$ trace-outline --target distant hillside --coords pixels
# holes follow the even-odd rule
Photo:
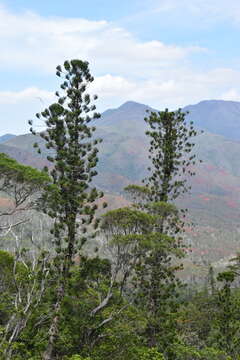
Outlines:
[[[217,100],[205,100],[197,104],[184,107],[182,111],[188,111],[189,113],[187,117],[188,121],[193,121],[196,127],[205,131],[215,134],[221,135],[231,140],[240,141],[240,102]],[[144,130],[146,129],[146,125],[142,120],[140,128],[139,125],[139,119],[143,119],[147,114],[146,110],[150,110],[157,111],[146,105],[137,103],[132,101],[128,101],[116,109],[111,109],[106,111],[102,114],[102,118],[97,121],[101,123],[100,128],[110,131],[110,130],[115,131],[117,125],[119,127],[117,132],[125,135],[128,134],[142,135]]]
[[[138,182],[147,175],[148,159],[148,140],[145,134],[147,128],[144,118],[147,115],[146,110],[151,108],[145,105],[130,101],[115,109],[110,109],[103,113],[101,118],[95,121],[97,128],[96,136],[100,136],[104,139],[100,148],[99,165],[98,164],[99,175],[97,181],[98,185],[105,190],[116,192],[120,192],[123,187],[130,182]],[[240,173],[239,159],[240,149],[240,142],[236,142],[219,135],[226,121],[224,117],[228,112],[224,111],[222,117],[219,114],[219,120],[214,133],[206,132],[196,138],[196,151],[199,158],[203,160],[203,165],[199,168],[193,191],[198,193],[200,191],[223,194],[226,194],[226,188],[236,189],[238,185]],[[205,129],[213,123],[212,116],[218,112],[221,106],[231,109],[234,103],[240,107],[240,103],[221,101],[204,101],[194,106],[186,107],[191,109],[191,119],[193,119],[197,113],[196,108],[204,113],[208,105],[213,110],[203,119],[195,121],[196,125],[204,124]],[[37,155],[35,149],[33,149],[33,143],[37,141],[43,144],[41,139],[30,134],[26,134],[12,138],[4,143],[5,146],[10,146],[14,154],[14,147],[28,153],[25,159],[31,155],[31,164],[34,163],[34,159]],[[216,175],[212,177],[211,172],[203,170],[207,168],[215,169]],[[44,145],[42,145],[42,157],[46,157],[47,151]],[[228,115],[230,119],[236,116],[236,112],[231,113],[229,109]],[[19,155],[16,150],[14,155],[20,161]],[[240,135],[240,122],[236,122]],[[37,166],[40,156],[36,161]],[[214,110],[214,103],[217,108]],[[22,160],[25,157],[21,155]]]
[[[132,101],[128,101],[116,109],[112,109],[105,111],[100,119],[96,120],[96,124],[98,125],[99,129],[104,130],[108,132],[117,132],[122,135],[127,136],[140,136],[144,135],[144,130],[146,129],[146,125],[143,120],[147,115],[147,110],[152,111],[154,110],[147,105],[137,103]]]
[[[5,145],[12,146],[31,152],[34,154],[38,153],[33,149],[33,147],[34,142],[41,140],[41,138],[37,136],[37,137],[29,133],[30,134],[25,134],[14,137],[5,142]]]
[[[239,239],[240,227],[240,125],[240,103],[221,101],[205,101],[195,105],[187,107],[183,110],[189,110],[188,120],[193,120],[196,126],[205,130],[204,134],[200,135],[196,138],[195,150],[199,158],[203,160],[203,164],[196,169],[197,176],[191,179],[192,187],[192,194],[181,200],[181,206],[189,208],[189,220],[196,224],[193,230],[187,231],[187,239],[194,250],[192,256],[195,262],[201,261],[202,255],[208,253],[208,260],[215,261],[224,256],[229,256],[239,249],[240,245]],[[96,135],[103,138],[99,154],[98,175],[95,179],[96,185],[104,190],[110,197],[112,204],[116,205],[123,188],[130,183],[140,183],[147,174],[147,168],[149,164],[148,155],[148,139],[145,134],[147,126],[143,118],[147,115],[146,110],[151,108],[145,105],[130,101],[115,109],[110,109],[103,113],[101,118],[94,122],[97,127]],[[0,151],[5,151],[11,156],[24,163],[41,168],[46,164],[46,156],[47,152],[41,139],[30,134],[15,137],[0,145]],[[42,143],[43,152],[42,157],[38,156],[32,146],[35,141]],[[1,150],[1,146],[5,146],[5,150]],[[230,127],[234,125],[234,130]]]
[[[184,111],[190,111],[187,117],[188,121],[194,121],[195,126],[208,132],[220,135],[235,141],[240,141],[240,102],[217,100],[206,100],[194,105],[189,105],[183,108]],[[147,115],[146,110],[154,110],[147,105],[137,103],[132,101],[128,101],[116,109],[111,109],[104,112],[101,119],[98,121],[101,123],[100,127],[105,130],[116,130],[117,124],[121,124],[118,130],[119,133],[124,134],[135,132],[135,135],[142,134],[146,126],[143,121],[140,129],[139,126],[139,119],[143,118]]]
[[[183,109],[189,111],[188,119],[194,121],[195,125],[200,128],[209,131],[209,132],[221,135],[225,137],[236,141],[240,141],[240,102],[217,100],[206,100],[208,101],[203,101],[195,105],[189,105]]]
[[[19,162],[28,165],[41,169],[49,164],[47,160],[41,157],[34,154],[34,155],[30,152],[21,149],[16,147],[7,145],[4,143],[5,144],[0,144],[0,152],[4,153],[15,159]]]
[[[16,135],[10,134],[6,134],[2,136],[0,136],[0,143],[3,143],[15,137],[16,137]]]

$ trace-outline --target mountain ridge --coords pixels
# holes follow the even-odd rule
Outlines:
[[[16,135],[8,133],[6,134],[5,134],[1,136],[0,137],[0,143],[3,143],[15,137],[16,137]]]
[[[240,103],[215,101],[203,101],[201,110],[202,118],[193,119],[197,110],[200,105],[196,103],[196,108],[192,108],[192,118],[188,116],[188,121],[193,120],[196,127],[200,127],[204,124],[206,131],[195,138],[197,156],[204,161],[196,170],[197,175],[191,179],[192,193],[180,201],[180,205],[190,209],[189,213],[190,221],[197,224],[194,231],[186,235],[192,247],[198,249],[194,261],[198,261],[199,252],[208,252],[210,261],[217,261],[222,253],[221,247],[225,250],[225,255],[238,250],[238,244],[240,216],[240,168],[239,164],[240,144],[240,122],[235,108],[240,108]],[[144,120],[146,109],[152,109],[148,106],[129,101],[116,109],[111,109],[102,114],[102,118],[98,119],[93,123],[97,126],[96,136],[104,139],[99,148],[99,154],[98,175],[95,179],[95,184],[109,194],[119,199],[123,188],[130,183],[140,183],[143,178],[147,176],[149,140],[145,134],[147,126]],[[5,148],[11,156],[22,162],[37,166],[46,161],[47,152],[41,138],[26,134],[11,139],[4,143]],[[42,157],[36,155],[32,146],[35,141],[40,141],[43,149]],[[235,140],[231,138],[231,121],[235,121]],[[206,109],[216,104],[216,111],[206,115]],[[220,119],[217,123],[214,134],[207,129],[212,127],[216,118]],[[219,114],[219,107],[226,106],[221,118]],[[227,138],[221,135],[226,130]],[[185,107],[182,111],[187,111],[189,107]],[[228,123],[226,119],[232,119]]]

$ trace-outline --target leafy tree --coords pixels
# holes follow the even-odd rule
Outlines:
[[[139,351],[139,360],[164,360],[164,358],[162,354],[158,352],[156,348],[152,348],[148,349],[149,348],[142,350]]]
[[[208,339],[211,331],[216,312],[216,298],[213,296],[209,296],[205,291],[201,291],[197,290],[191,295],[190,299],[188,298],[185,300],[180,309],[178,319],[178,328],[184,341],[185,345],[195,348],[202,348],[207,345],[209,345]]]
[[[96,106],[91,104],[91,96],[86,92],[88,86],[94,79],[90,73],[88,63],[80,60],[65,61],[63,67],[57,66],[57,76],[64,78],[61,87],[62,93],[56,92],[59,101],[35,116],[44,120],[47,128],[40,135],[45,141],[46,148],[52,151],[52,156],[48,156],[48,160],[53,164],[49,173],[53,184],[47,187],[43,198],[47,214],[55,221],[53,230],[55,249],[57,254],[55,262],[56,270],[59,275],[56,293],[56,300],[53,305],[48,334],[49,339],[43,356],[45,360],[54,358],[54,344],[58,335],[59,315],[61,311],[61,305],[66,292],[68,279],[70,275],[70,268],[77,253],[86,241],[87,227],[94,222],[93,226],[97,227],[98,221],[93,219],[97,206],[95,200],[103,195],[90,185],[93,178],[97,173],[95,169],[98,161],[97,152],[97,145],[101,140],[92,138],[95,127],[88,126],[92,119],[98,118],[99,114],[95,112]],[[41,152],[40,148],[35,144],[36,149]],[[34,129],[30,130],[35,134]]]
[[[125,208],[119,208],[119,209],[108,211],[102,218],[101,229],[105,235],[104,254],[111,259],[112,269],[112,288],[117,283],[121,290],[120,291],[121,296],[131,292],[131,299],[135,298],[131,284],[129,289],[128,279],[133,277],[136,265],[140,260],[147,248],[149,249],[151,243],[149,237],[154,227],[154,216],[151,215],[137,209]]]
[[[153,216],[135,209],[125,208],[120,208],[115,210],[109,211],[102,217],[101,229],[105,235],[104,254],[111,259],[112,269],[112,288],[117,282],[120,287],[120,292],[122,296],[126,288],[128,278],[132,276],[136,263],[141,256],[141,253],[146,250],[142,248],[146,239],[145,235],[152,231],[154,220]]]
[[[108,247],[112,261],[112,268],[114,279],[118,279],[121,291],[127,298],[130,303],[135,303],[139,312],[145,313],[146,325],[142,334],[144,334],[144,339],[151,346],[150,341],[156,341],[157,345],[165,348],[173,341],[172,337],[176,336],[176,327],[174,321],[176,304],[173,300],[176,290],[177,280],[173,282],[173,274],[177,267],[169,264],[172,256],[177,257],[181,252],[175,246],[175,241],[171,236],[158,231],[159,226],[164,226],[171,223],[170,219],[175,218],[175,213],[176,209],[173,205],[164,203],[149,203],[144,206],[149,212],[133,208],[122,208],[107,212],[103,217],[102,228],[108,239]],[[160,254],[161,266],[158,266],[159,272],[155,274],[154,284],[152,281],[153,272],[152,259],[156,251]],[[158,287],[155,291],[155,297],[153,300],[151,289],[157,284]],[[155,338],[150,333],[150,326],[155,326]]]
[[[13,292],[14,286],[14,280],[12,275],[12,271],[14,262],[14,257],[7,252],[5,251],[0,250],[0,291],[1,295],[0,302],[0,325],[4,330],[5,324],[6,324],[9,317],[9,312],[5,310],[10,308],[9,303],[11,300],[11,293]]]
[[[15,160],[0,152],[0,191],[4,193],[9,199],[10,204],[6,209],[0,212],[0,216],[5,222],[0,226],[0,230],[7,230],[11,227],[15,226],[23,221],[22,219],[14,222],[13,215],[37,207],[37,201],[41,194],[45,185],[47,185],[50,180],[46,173],[25,165],[20,164]]]
[[[239,338],[240,334],[239,325],[240,325],[239,312],[239,308],[240,300],[239,296],[232,291],[231,287],[235,279],[235,273],[231,270],[227,270],[218,274],[217,280],[224,285],[219,289],[217,296],[217,308],[215,320],[213,323],[213,328],[215,328],[215,332],[213,329],[213,337],[217,342],[219,347],[230,355],[235,357],[239,354],[240,348],[240,342]]]
[[[125,196],[131,201],[133,206],[141,209],[144,210],[146,205],[150,200],[151,194],[151,190],[144,186],[133,184],[131,184],[124,188]]]
[[[173,348],[174,355],[176,360],[234,360],[224,352],[218,349],[210,347],[205,347],[201,349],[199,349],[195,347],[188,346],[184,344],[179,343],[174,345]]]
[[[78,355],[74,355],[69,358],[65,358],[65,360],[91,360],[91,358],[90,357],[84,358],[86,357],[83,358],[82,356]]]
[[[0,156],[0,168],[1,172],[0,181],[0,190],[6,196],[9,201],[9,205],[0,213],[2,223],[0,227],[2,237],[10,233],[15,237],[14,255],[2,252],[0,258],[1,268],[4,267],[4,276],[1,276],[1,294],[3,295],[1,302],[3,334],[0,344],[2,353],[5,357],[10,359],[16,347],[16,342],[27,325],[29,318],[38,304],[45,289],[45,267],[44,258],[41,254],[35,258],[36,262],[30,260],[28,252],[20,243],[17,234],[13,233],[13,227],[26,222],[30,219],[19,215],[27,212],[26,211],[38,208],[38,203],[44,187],[50,182],[50,178],[45,172],[37,170],[31,167],[20,164],[6,155],[1,153]]]
[[[48,260],[49,254],[43,252],[33,260],[26,249],[16,247],[14,257],[6,252],[0,252],[0,267],[4,272],[4,276],[1,276],[1,292],[3,296],[0,301],[0,309],[3,328],[2,337],[0,343],[0,352],[5,358],[10,359],[18,353],[20,348],[24,348],[21,339],[23,333],[26,329],[32,316],[35,312],[45,294],[48,283],[49,271],[49,267]]]

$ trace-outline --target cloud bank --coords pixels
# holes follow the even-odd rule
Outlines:
[[[55,66],[67,59],[78,58],[89,61],[92,72],[95,76],[95,81],[90,91],[99,94],[99,110],[120,105],[123,101],[132,100],[146,103],[156,108],[162,109],[166,107],[173,109],[205,99],[213,99],[240,100],[240,72],[236,69],[225,67],[217,68],[211,67],[205,68],[195,59],[209,56],[211,49],[202,48],[197,46],[180,46],[179,44],[165,43],[158,39],[154,39],[150,41],[142,41],[125,29],[105,20],[99,21],[92,21],[80,18],[61,18],[43,17],[33,12],[15,13],[11,12],[4,7],[0,7],[0,38],[1,42],[0,65],[2,71],[8,72],[10,77],[12,71],[31,74],[37,73],[45,79],[43,84],[31,83],[27,86],[19,90],[14,89],[6,91],[1,83],[0,100],[0,117],[8,120],[12,127],[9,131],[26,131],[25,123],[30,116],[53,101],[53,92],[57,89],[49,87],[48,78],[54,78]],[[212,10],[212,5],[206,1],[195,0],[187,7],[188,11],[205,13]],[[166,1],[154,1],[155,11],[165,12],[172,8],[178,9],[180,3],[175,0]]]

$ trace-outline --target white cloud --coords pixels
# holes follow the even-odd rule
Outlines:
[[[157,108],[162,109],[166,107],[173,109],[187,105],[196,103],[204,99],[209,99],[240,100],[238,94],[240,94],[240,72],[225,68],[220,68],[205,72],[196,72],[186,68],[178,68],[172,74],[171,70],[161,72],[154,78],[147,80],[144,79],[130,80],[121,76],[113,76],[109,74],[101,77],[96,78],[91,91],[97,93],[106,105],[110,104],[119,105],[123,102],[129,99],[145,103]],[[232,84],[236,84],[236,89],[232,90]]]
[[[35,87],[31,87],[20,91],[0,91],[0,104],[17,104],[23,102],[41,101],[42,103],[52,101],[54,98],[54,94],[51,92],[45,90],[39,89]]]
[[[15,134],[27,133],[29,130],[28,119],[35,119],[35,114],[45,108],[54,101],[54,93],[35,87],[29,87],[31,88],[26,88],[20,91],[0,91],[0,135],[9,132]]]
[[[174,45],[168,45],[156,40],[145,42],[139,41],[133,37],[131,33],[111,23],[104,21],[91,21],[79,18],[52,18],[42,17],[29,11],[22,14],[14,14],[2,7],[0,9],[0,37],[2,50],[0,54],[0,66],[8,68],[12,66],[22,69],[36,69],[43,71],[52,72],[56,65],[66,59],[75,57],[89,60],[97,71],[116,71],[116,68],[124,72],[138,72],[150,65],[153,64],[159,68],[183,59],[192,53],[202,51],[201,48],[192,46],[188,47],[183,47]]]
[[[230,101],[240,101],[240,91],[237,90],[233,88],[231,88],[220,96],[220,99]]]
[[[146,103],[156,108],[162,109],[166,107],[172,109],[206,99],[240,100],[240,72],[229,68],[219,68],[207,70],[198,69],[191,64],[191,54],[206,52],[206,49],[191,46],[185,47],[172,44],[166,44],[158,40],[146,41],[137,40],[131,33],[111,23],[104,21],[91,21],[84,19],[48,18],[29,12],[21,14],[14,14],[0,6],[0,39],[1,43],[0,64],[2,70],[11,69],[24,73],[36,72],[53,77],[55,66],[63,61],[74,57],[89,60],[91,71],[96,74],[94,82],[90,90],[99,95],[99,110],[120,105],[123,101],[132,100]],[[35,84],[20,91],[0,91],[0,133],[9,131],[16,133],[27,131],[27,119],[33,118],[34,114],[54,100],[53,92],[44,89],[42,85]],[[200,12],[215,11],[207,1],[193,0],[190,5],[187,0],[179,5],[180,1],[172,0],[160,2],[165,8],[160,11],[168,11],[168,7],[180,6],[184,5],[194,13]],[[46,89],[50,87],[46,84]]]
[[[240,24],[240,4],[239,0],[190,0],[192,1],[186,0],[151,0],[151,8],[150,12],[154,13],[160,13],[165,14],[170,13],[174,17],[176,13],[180,13],[184,16],[179,18],[179,20],[187,19],[187,21],[194,20],[191,23],[199,26],[220,21],[228,20],[232,22],[233,20],[236,24]],[[188,17],[191,15],[192,19]],[[197,24],[195,21],[197,17]]]
[[[97,77],[89,90],[99,95],[98,106],[98,110],[100,111],[117,106],[128,100],[132,100],[148,104],[157,109],[163,109],[166,107],[173,109],[187,105],[196,103],[204,99],[219,99],[240,101],[240,72],[234,71],[230,69],[217,69],[203,73],[181,68],[176,70],[172,73],[169,71],[160,72],[158,76],[151,79],[129,79],[123,76],[115,76],[108,74]],[[13,133],[19,133],[28,132],[27,119],[34,119],[34,114],[40,111],[54,101],[54,93],[34,87],[24,89],[18,92],[8,91],[4,91],[0,92],[0,133],[12,132]]]

